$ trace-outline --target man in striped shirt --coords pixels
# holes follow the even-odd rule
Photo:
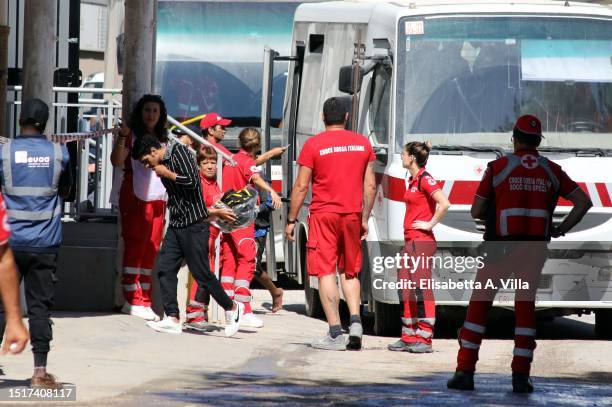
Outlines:
[[[177,298],[177,274],[183,260],[185,260],[194,278],[200,286],[205,286],[210,294],[226,311],[226,336],[233,336],[238,330],[244,310],[244,306],[231,300],[224,291],[220,283],[210,270],[208,258],[208,242],[209,234],[208,221],[209,213],[203,201],[198,166],[185,145],[178,143],[162,144],[153,136],[145,135],[135,141],[132,151],[132,158],[153,170],[160,178],[168,193],[168,208],[170,216],[169,227],[162,243],[162,247],[157,258],[154,272],[158,273],[166,317],[159,322],[149,321],[146,325],[159,332],[182,333]],[[214,215],[226,219],[233,220],[233,213],[229,210],[214,210]]]

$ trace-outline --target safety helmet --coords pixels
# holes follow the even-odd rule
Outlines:
[[[258,213],[258,208],[257,204],[258,194],[256,190],[250,187],[246,187],[238,191],[231,189],[226,192],[223,196],[214,206],[218,208],[230,208],[233,212],[236,218],[235,222],[229,222],[219,219],[216,222],[218,227],[225,232],[231,232],[237,229],[243,228],[253,223]]]

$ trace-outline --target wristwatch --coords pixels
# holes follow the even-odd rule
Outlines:
[[[289,224],[295,224],[297,223],[297,219],[291,220],[289,219],[288,218],[286,223]]]

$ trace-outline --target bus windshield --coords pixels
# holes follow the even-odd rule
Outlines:
[[[513,124],[518,116],[529,113],[541,119],[544,136],[542,146],[563,149],[599,148],[612,150],[612,25],[610,20],[579,18],[538,17],[466,17],[452,17],[421,19],[407,18],[400,21],[400,37],[397,92],[396,143],[399,151],[406,142],[414,140],[430,140],[435,144],[510,148]]]

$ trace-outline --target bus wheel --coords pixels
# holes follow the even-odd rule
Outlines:
[[[382,303],[374,300],[374,333],[379,336],[399,336],[401,323],[401,317],[398,305]]]
[[[595,311],[595,331],[596,337],[600,339],[611,340],[612,338],[612,309],[600,309]]]
[[[309,317],[318,318],[323,316],[323,310],[322,305],[320,301],[319,295],[317,290],[311,287],[310,282],[310,278],[307,274],[304,278],[305,305],[306,309],[306,313]]]

